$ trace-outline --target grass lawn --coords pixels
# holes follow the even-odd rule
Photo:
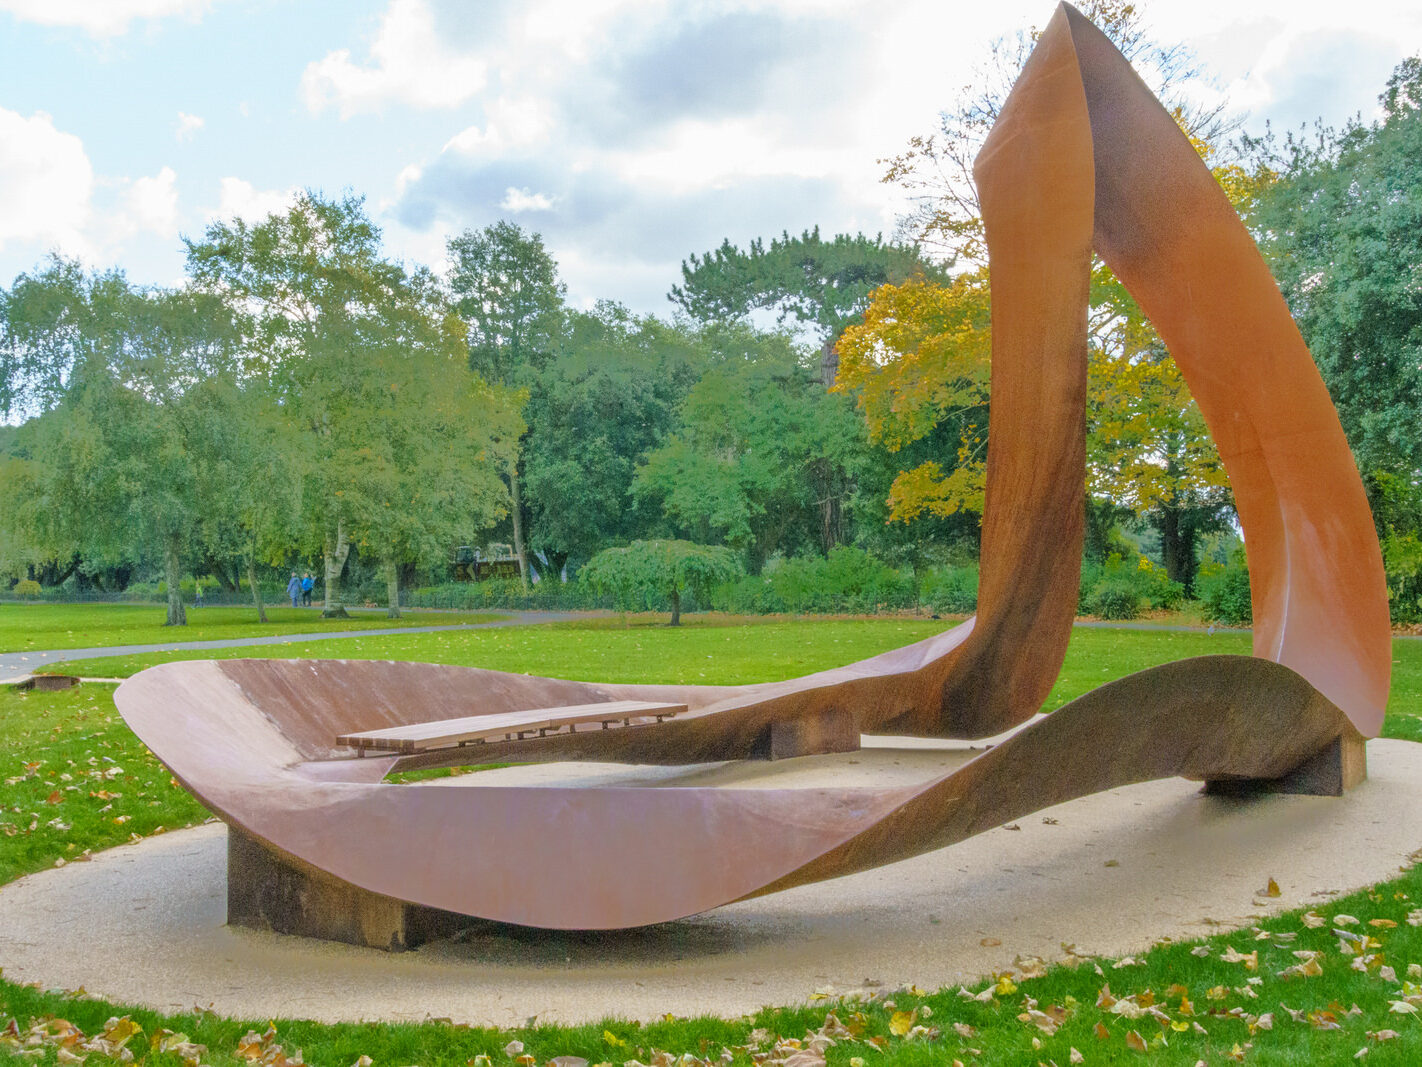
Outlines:
[[[95,604],[0,603],[0,652],[101,647],[130,644],[229,639],[295,633],[482,622],[501,617],[496,613],[406,612],[401,619],[387,619],[383,609],[351,609],[351,619],[322,619],[318,608],[267,607],[268,624],[259,623],[251,605],[187,608],[188,626],[171,628],[163,625],[167,610],[161,605]]]
[[[740,1019],[671,1019],[644,1026],[613,1020],[586,1027],[541,1026],[516,1032],[472,1029],[442,1023],[332,1026],[278,1021],[275,1035],[242,1048],[248,1029],[266,1033],[267,1020],[224,1020],[208,1014],[165,1016],[0,981],[0,1048],[43,1064],[74,1063],[68,1056],[96,1056],[90,1067],[112,1062],[91,1040],[113,1016],[126,1017],[139,1027],[126,1041],[135,1058],[162,1067],[254,1064],[285,1067],[273,1044],[317,1067],[349,1067],[365,1055],[378,1067],[423,1065],[531,1067],[565,1055],[600,1063],[672,1064],[661,1052],[702,1062],[779,1064],[802,1045],[795,1067],[817,1067],[819,1047],[832,1067],[871,1065],[1070,1063],[1075,1048],[1085,1063],[1345,1064],[1366,1047],[1368,1064],[1422,1063],[1422,930],[1421,867],[1373,890],[1261,923],[1261,929],[1157,948],[1131,962],[1091,959],[1048,967],[1021,960],[1013,974],[982,979],[968,989],[872,991],[844,1003],[828,1000]],[[771,621],[748,625],[700,618],[681,630],[603,620],[587,623],[375,638],[231,651],[235,655],[321,655],[423,659],[578,678],[729,683],[781,678],[850,661],[930,634],[945,624],[910,620]],[[91,685],[55,693],[0,692],[0,882],[147,834],[202,821],[206,814],[139,744],[113,710],[110,687]],[[1248,652],[1247,635],[1078,628],[1049,708],[1121,674],[1159,662],[1210,652]],[[1422,642],[1398,640],[1387,734],[1422,738]],[[193,656],[163,655],[98,661],[105,672],[128,673],[156,661]],[[109,1029],[115,1041],[131,1026]]]

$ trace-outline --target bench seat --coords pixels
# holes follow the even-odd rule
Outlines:
[[[464,717],[338,735],[337,744],[355,748],[361,756],[368,750],[410,754],[495,740],[499,741],[520,739],[530,734],[542,735],[566,727],[572,731],[579,725],[598,723],[604,729],[617,725],[628,726],[634,718],[654,718],[659,721],[688,711],[686,704],[625,700],[556,707],[538,708],[512,712]]]

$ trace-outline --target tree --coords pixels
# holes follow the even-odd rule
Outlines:
[[[1317,129],[1313,137],[1290,136],[1281,143],[1271,137],[1250,143],[1256,165],[1279,174],[1278,180],[1262,191],[1251,219],[1260,244],[1326,382],[1358,464],[1381,537],[1417,529],[1422,516],[1422,302],[1417,265],[1422,262],[1422,58],[1414,57],[1397,66],[1381,97],[1382,119],[1368,126],[1353,120],[1341,131]]]
[[[784,335],[761,334],[742,325],[708,330],[715,359],[682,403],[678,430],[639,469],[633,484],[634,500],[656,502],[676,530],[701,541],[718,540],[746,553],[752,571],[757,573],[772,553],[813,547],[825,551],[840,539],[840,531],[824,531],[820,471],[834,471],[841,493],[864,441],[862,424],[842,397],[826,393],[813,370]]]
[[[26,458],[8,471],[15,505],[10,515],[30,543],[53,555],[79,554],[89,561],[113,562],[147,550],[162,560],[168,591],[168,625],[184,625],[186,618],[179,585],[185,559],[220,539],[224,519],[234,508],[234,487],[243,483],[243,466],[251,462],[237,386],[233,333],[215,303],[192,293],[134,290],[118,272],[86,276],[76,265],[54,260],[43,273],[18,279],[6,302],[8,379],[25,385],[10,396],[42,412],[21,428],[20,441]]]
[[[903,222],[904,233],[942,251],[962,272],[950,282],[885,287],[877,292],[861,327],[850,327],[840,345],[843,370],[838,387],[853,394],[868,418],[872,438],[899,452],[949,428],[957,443],[941,442],[944,450],[904,466],[890,493],[890,517],[907,521],[924,514],[942,516],[980,508],[987,429],[989,290],[981,214],[971,179],[972,163],[1035,39],[1032,31],[994,45],[991,70],[978,88],[967,88],[957,108],[942,114],[937,134],[912,140],[907,152],[891,161],[884,180],[905,186],[916,197],[916,208]],[[1125,508],[1150,515],[1161,531],[1169,577],[1188,586],[1194,573],[1194,540],[1229,504],[1222,467],[1184,382],[1152,328],[1112,273],[1098,261],[1093,267],[1089,335],[1088,510],[1097,521]],[[1232,125],[1219,109],[1191,109],[1182,90],[1201,75],[1186,49],[1157,44],[1144,33],[1139,8],[1119,0],[1095,0],[1084,11],[1148,77],[1206,158]],[[1215,172],[1242,207],[1256,194],[1260,178],[1225,159]],[[945,471],[944,452],[955,454],[956,462]]]
[[[468,328],[468,365],[492,383],[513,388],[528,388],[535,373],[548,364],[563,327],[565,286],[558,280],[556,266],[538,234],[527,234],[517,225],[502,220],[476,233],[470,229],[449,241],[450,283],[457,300],[457,307]],[[515,550],[519,563],[521,581],[527,589],[528,569],[519,465],[517,456],[507,469]]]
[[[469,372],[462,337],[457,330],[445,344],[433,343],[391,353],[372,363],[374,385],[399,414],[366,439],[356,461],[364,468],[361,478],[370,488],[367,510],[354,517],[359,545],[379,561],[386,583],[388,616],[398,618],[400,573],[405,566],[446,562],[451,544],[469,540],[472,533],[487,527],[506,512],[508,500],[499,472],[511,465],[524,424],[508,394]]]
[[[833,384],[837,367],[836,342],[846,326],[861,316],[873,291],[883,285],[922,276],[941,277],[941,269],[923,258],[916,246],[884,242],[881,236],[839,234],[825,242],[817,227],[794,238],[786,232],[766,247],[762,239],[754,239],[745,252],[728,241],[702,256],[693,255],[681,265],[683,284],[672,288],[668,297],[691,317],[703,323],[745,319],[753,310],[773,310],[781,327],[791,322],[813,331],[821,348],[820,374],[825,387]]]
[[[329,201],[307,191],[287,209],[253,225],[239,219],[210,225],[201,241],[187,241],[188,270],[196,286],[224,300],[238,326],[245,356],[244,373],[263,388],[284,422],[300,488],[301,520],[298,544],[321,551],[325,564],[325,617],[344,617],[341,576],[352,546],[381,525],[373,518],[387,507],[407,509],[410,520],[426,499],[391,494],[390,470],[406,473],[418,465],[409,450],[393,459],[392,442],[405,425],[430,415],[420,390],[408,386],[451,356],[465,359],[465,330],[428,274],[412,274],[380,255],[380,234],[355,196]],[[497,436],[511,402],[498,390],[494,408],[480,409],[498,425],[464,427],[474,440]],[[416,451],[449,448],[449,438],[431,439],[416,433],[404,437]],[[500,461],[499,449],[489,448],[482,461],[494,468]]]
[[[611,594],[622,611],[636,610],[665,598],[671,605],[671,626],[680,626],[682,597],[688,593],[705,606],[712,588],[738,576],[742,571],[733,553],[724,547],[701,545],[679,540],[636,541],[627,547],[605,549],[592,558],[580,573],[580,577],[601,594]]]
[[[651,536],[661,517],[659,509],[642,505],[631,493],[635,471],[675,431],[680,404],[711,356],[699,335],[655,318],[635,316],[619,305],[601,302],[592,312],[573,312],[552,360],[535,378],[526,410],[530,428],[523,457],[537,548],[543,552],[557,575],[571,557],[584,562],[605,545]]]
[[[725,240],[718,249],[682,262],[683,285],[673,287],[668,297],[696,320],[705,323],[746,320],[753,311],[772,311],[781,327],[793,325],[812,334],[819,347],[819,379],[826,388],[834,384],[838,371],[838,342],[845,328],[862,314],[874,289],[918,277],[941,277],[942,270],[921,256],[917,247],[882,241],[882,237],[840,234],[825,242],[816,228],[793,238],[787,231],[768,245],[756,238],[745,252]],[[842,511],[855,486],[843,478],[843,469],[822,463],[806,472],[816,485],[821,511],[821,529],[826,551],[842,537],[845,525]]]

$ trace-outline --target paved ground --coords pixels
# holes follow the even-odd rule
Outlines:
[[[225,828],[218,824],[166,834],[0,888],[0,963],[8,980],[74,989],[172,1011],[200,1005],[245,1018],[406,1019],[446,1016],[474,1024],[520,1025],[530,1016],[563,1022],[708,1013],[735,1015],[764,1005],[796,1002],[829,985],[846,992],[869,982],[934,988],[1010,966],[1019,953],[1059,959],[1064,941],[1082,953],[1129,954],[1163,937],[1196,937],[1224,925],[1247,926],[1257,914],[1305,905],[1326,908],[1329,896],[1389,878],[1422,843],[1422,745],[1388,740],[1369,743],[1370,778],[1344,799],[1275,796],[1243,801],[1201,796],[1197,785],[1180,779],[1137,785],[1064,804],[944,850],[882,869],[736,904],[677,922],[626,932],[567,934],[484,924],[459,937],[401,955],[225,927]],[[852,772],[910,778],[962,759],[961,746],[873,738],[872,749],[736,770],[758,777],[782,767],[802,787]],[[1273,876],[1284,892],[1278,900],[1256,903],[1256,892]],[[628,878],[657,877],[656,871],[628,871]]]
[[[165,651],[200,650],[252,646],[264,646],[322,640],[515,626],[587,618],[596,613],[580,612],[507,611],[507,617],[481,623],[450,625],[414,626],[350,631],[325,631],[205,641],[179,641],[153,644],[6,653],[0,654],[0,683],[18,680],[39,667],[64,661],[112,657]]]

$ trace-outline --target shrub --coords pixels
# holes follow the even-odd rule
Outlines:
[[[1414,532],[1401,535],[1390,533],[1381,544],[1388,590],[1390,615],[1394,623],[1414,623],[1422,621],[1422,543]]]
[[[551,578],[536,582],[526,593],[517,579],[493,579],[480,582],[451,582],[409,590],[402,594],[402,604],[411,607],[428,607],[478,611],[494,609],[525,610],[582,610],[613,607],[611,596],[600,595],[585,583],[571,581],[564,583]]]
[[[1244,625],[1252,622],[1252,605],[1247,560],[1241,549],[1233,555],[1228,565],[1213,563],[1205,564],[1201,569],[1195,583],[1205,618],[1229,625]]]
[[[977,607],[979,573],[977,564],[960,566],[947,566],[935,568],[927,572],[921,582],[919,598],[921,604],[935,614],[971,614]]]
[[[26,598],[33,598],[38,597],[42,594],[42,589],[39,583],[30,579],[22,579],[13,587],[13,592],[17,597]]]
[[[772,590],[788,611],[808,613],[865,613],[911,606],[914,599],[912,583],[906,576],[857,547],[842,545],[834,547],[826,558],[809,557],[787,560],[767,572]]]
[[[1113,620],[1124,620],[1136,618],[1140,614],[1142,599],[1140,593],[1130,581],[1120,577],[1102,579],[1092,589],[1087,610],[1092,614],[1104,619]]]
[[[789,611],[781,595],[776,590],[769,574],[756,575],[746,575],[735,581],[721,584],[712,591],[710,604],[718,610],[736,614],[777,614]]]
[[[1078,606],[1081,612],[1112,620],[1131,619],[1147,609],[1166,609],[1178,606],[1185,598],[1182,584],[1170,580],[1164,568],[1144,556],[1129,557],[1114,553],[1102,564],[1089,564],[1083,567]]]

